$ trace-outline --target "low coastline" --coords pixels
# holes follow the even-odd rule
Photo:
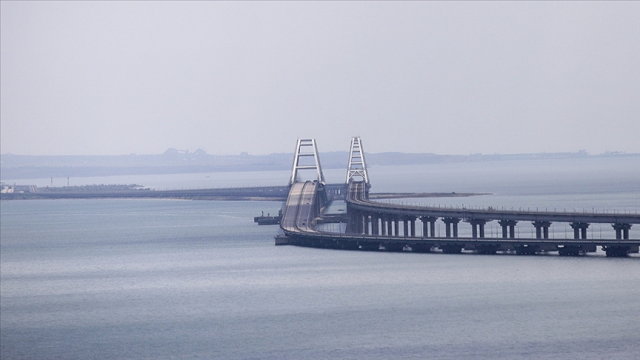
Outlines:
[[[195,200],[236,201],[285,201],[287,197],[289,188],[285,186],[246,187],[230,188],[191,189],[183,190],[153,190],[137,184],[129,185],[97,185],[62,187],[51,187],[39,188],[35,191],[29,192],[5,192],[0,195],[0,200],[24,200],[47,199],[76,199],[117,198],[153,198]],[[446,193],[441,192],[425,193],[386,193],[370,193],[369,198],[374,200],[408,198],[426,198],[465,197],[491,195],[490,193],[460,193],[456,192]]]

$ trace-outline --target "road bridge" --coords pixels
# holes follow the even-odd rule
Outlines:
[[[311,166],[318,174],[315,181],[296,182],[300,140],[298,144],[289,194],[281,227],[285,235],[277,239],[277,244],[288,244],[326,248],[399,251],[458,253],[469,250],[479,253],[513,252],[517,254],[531,254],[553,252],[557,251],[561,255],[578,255],[596,251],[596,247],[601,246],[608,256],[625,256],[630,253],[638,253],[640,239],[632,237],[629,232],[633,225],[640,224],[640,215],[618,212],[611,213],[563,212],[486,209],[446,208],[379,203],[368,199],[370,185],[360,137],[353,137],[346,180],[345,200],[347,205],[346,231],[342,233],[319,231],[317,224],[323,221],[323,210],[328,202],[315,141],[313,143],[316,167]],[[587,228],[594,223],[611,224],[616,234],[615,238],[588,238]],[[568,223],[573,230],[573,237],[566,239],[553,239],[549,237],[549,229],[552,223]],[[518,222],[530,222],[535,230],[535,237],[516,236],[515,227]],[[502,236],[494,237],[486,236],[485,225],[495,220],[502,229]],[[471,225],[471,236],[461,237],[458,230],[461,222]],[[445,236],[436,236],[435,225],[437,220],[445,224]],[[421,235],[415,230],[421,222]]]

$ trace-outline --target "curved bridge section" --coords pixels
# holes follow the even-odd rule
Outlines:
[[[314,220],[319,215],[320,211],[318,192],[318,181],[307,181],[303,182],[292,183],[281,222],[281,227],[285,234],[290,235],[298,233],[306,233],[315,232],[314,227],[315,225]]]
[[[324,218],[322,212],[328,200],[321,175],[317,181],[294,182],[291,186],[281,226],[286,236],[276,240],[276,245],[287,244],[325,248],[398,251],[459,253],[463,250],[471,250],[478,253],[491,254],[498,252],[514,252],[518,254],[532,254],[556,251],[561,255],[577,255],[596,251],[596,246],[601,246],[608,256],[625,256],[630,253],[639,253],[640,239],[630,237],[630,230],[633,225],[640,224],[640,214],[614,214],[512,211],[490,209],[440,208],[379,203],[368,200],[369,183],[368,175],[361,169],[366,169],[359,137],[357,142],[352,141],[351,157],[358,156],[358,161],[350,160],[345,200],[347,205],[346,233],[319,231],[315,224]],[[588,235],[588,227],[594,223],[610,223],[616,234],[615,238],[597,239]],[[573,237],[564,239],[550,238],[549,229],[554,222],[568,223],[573,230]],[[515,224],[528,221],[535,229],[535,237],[516,237]],[[502,229],[502,236],[490,237],[485,236],[485,224],[496,220]],[[461,222],[471,225],[471,236],[459,236],[458,227]],[[436,221],[444,222],[445,236],[436,235],[435,227]],[[360,168],[351,169],[362,158]],[[421,228],[416,229],[418,218],[422,224]],[[363,181],[356,181],[353,176],[360,176]],[[353,151],[355,145],[358,151]]]
[[[639,249],[640,239],[630,239],[629,232],[633,224],[640,224],[640,216],[633,214],[613,214],[511,211],[488,209],[480,210],[476,209],[454,208],[449,209],[376,203],[368,200],[366,184],[362,182],[351,182],[346,197],[348,213],[350,217],[348,232],[370,238],[396,239],[408,246],[415,240],[438,248],[444,252],[457,253],[463,249],[476,251],[480,253],[494,253],[498,251],[514,251],[520,254],[533,254],[538,252],[557,251],[562,255],[574,255],[596,251],[596,246],[602,246],[608,256],[624,256],[630,253],[637,253]],[[610,223],[616,232],[616,239],[602,239],[588,238],[587,230],[591,223]],[[573,231],[573,239],[549,239],[549,228],[553,222],[569,223]],[[521,221],[530,222],[535,229],[535,238],[516,238],[514,229],[516,224]],[[491,221],[497,221],[502,228],[502,237],[485,237],[485,224]],[[462,221],[470,224],[472,232],[471,237],[464,238],[458,235],[458,225]],[[435,235],[435,223],[439,219],[445,224],[445,237]],[[418,218],[422,224],[421,236],[417,236],[416,224]]]

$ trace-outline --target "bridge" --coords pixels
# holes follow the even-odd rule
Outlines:
[[[639,252],[640,239],[631,237],[630,232],[632,225],[640,223],[640,215],[624,213],[605,213],[533,211],[486,209],[448,208],[381,203],[369,199],[370,183],[361,138],[353,137],[345,182],[341,187],[335,185],[327,186],[323,176],[315,139],[298,139],[289,186],[289,192],[280,226],[284,234],[276,237],[276,245],[292,245],[334,249],[458,253],[470,251],[481,254],[510,253],[529,255],[556,252],[567,257],[596,252],[598,245],[604,250],[607,256],[623,256]],[[615,238],[589,238],[587,230],[591,224],[611,224],[615,232]],[[573,236],[565,239],[549,238],[549,229],[552,223],[567,223],[573,229]],[[325,211],[332,200],[344,197],[347,212],[343,214],[329,214]],[[535,230],[535,237],[520,237],[515,230],[517,222],[529,222]],[[486,236],[485,225],[495,220],[501,228],[501,236]],[[344,231],[326,231],[317,225],[328,222],[337,222],[343,224]],[[460,222],[471,225],[471,236],[459,236]],[[315,172],[315,180],[300,181],[300,171]],[[436,235],[436,221],[444,222],[445,236]]]

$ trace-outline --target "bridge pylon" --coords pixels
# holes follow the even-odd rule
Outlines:
[[[317,176],[317,181],[321,184],[325,185],[325,180],[323,175],[316,145],[315,139],[298,139],[294,155],[292,171],[291,177],[289,183],[291,185],[298,181],[299,170],[316,170]],[[313,156],[313,161],[305,160]]]
[[[368,174],[366,166],[364,151],[362,146],[362,142],[359,136],[355,136],[357,137],[352,137],[350,151],[347,173],[346,178],[346,184],[349,184],[351,180],[355,177],[361,177],[363,182],[364,182],[368,188],[370,186]]]

